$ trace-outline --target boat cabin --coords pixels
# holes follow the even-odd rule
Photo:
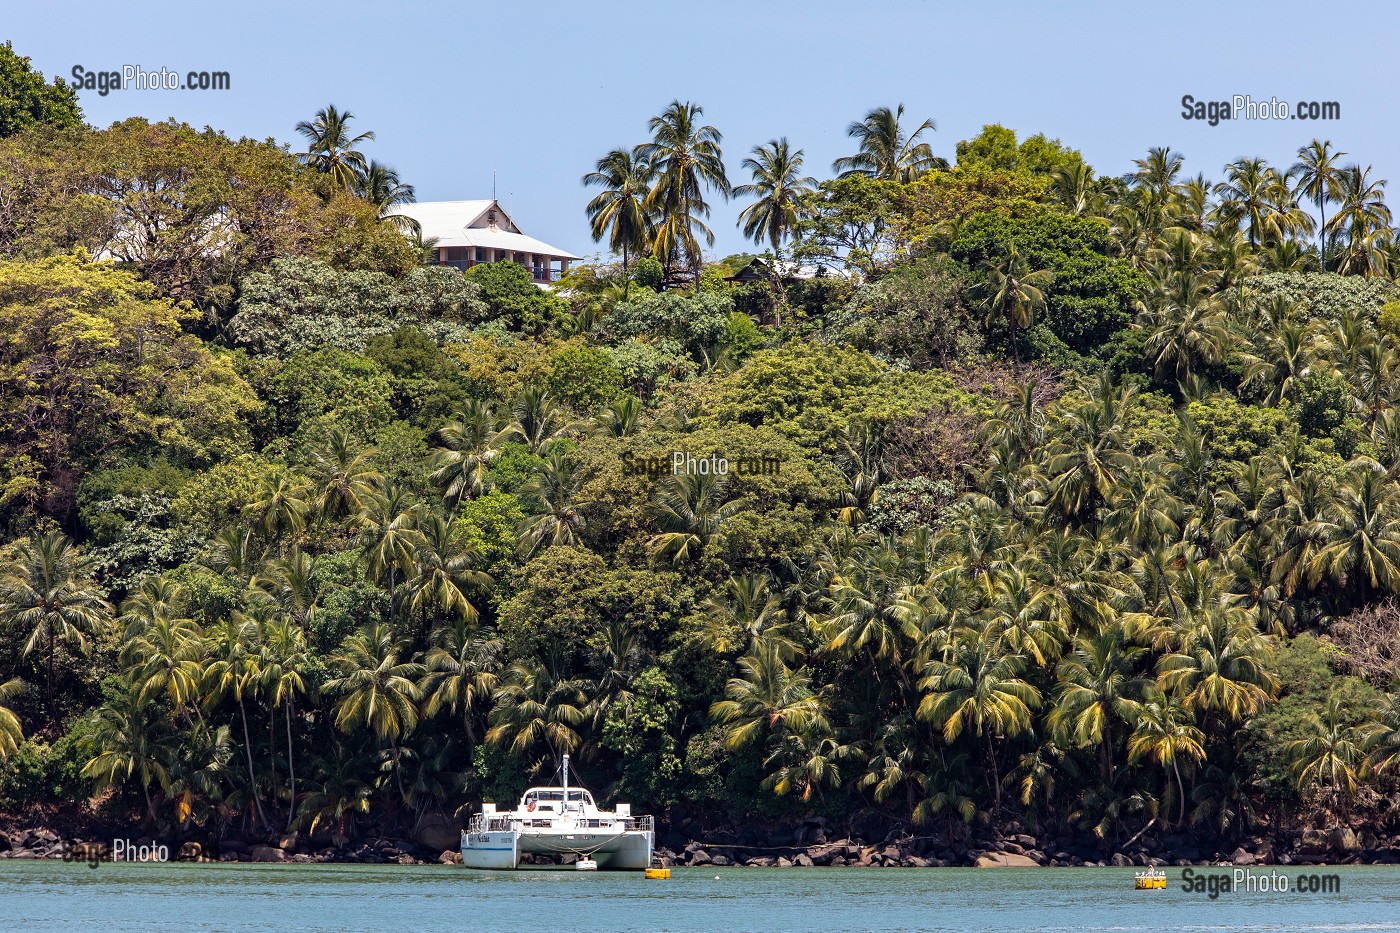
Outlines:
[[[527,811],[547,810],[563,812],[566,792],[569,809],[596,808],[594,800],[587,790],[580,788],[570,788],[566,790],[561,787],[536,787],[526,791],[521,800],[519,809]]]

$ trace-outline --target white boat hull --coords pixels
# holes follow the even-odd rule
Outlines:
[[[633,830],[621,833],[608,832],[594,833],[585,831],[528,833],[510,830],[463,833],[461,846],[462,864],[468,868],[488,870],[514,870],[520,867],[521,856],[526,853],[556,855],[573,854],[594,859],[601,870],[642,870],[650,866],[654,842],[653,831]]]

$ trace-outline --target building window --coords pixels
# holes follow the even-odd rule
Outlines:
[[[488,262],[486,249],[481,247],[475,247],[475,263],[484,263]]]

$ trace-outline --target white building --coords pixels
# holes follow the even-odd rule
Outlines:
[[[495,200],[463,200],[459,201],[421,202],[398,206],[393,212],[413,218],[419,224],[424,242],[435,238],[440,263],[464,270],[476,264],[503,261],[515,261],[526,267],[536,282],[542,284],[554,281],[579,257],[524,234]]]

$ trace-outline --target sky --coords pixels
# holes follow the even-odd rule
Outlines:
[[[583,208],[591,194],[579,180],[607,150],[645,141],[647,121],[674,99],[694,101],[723,134],[725,159],[734,184],[747,180],[739,165],[753,146],[783,135],[805,150],[807,173],[829,178],[831,161],[854,150],[845,128],[873,107],[903,104],[913,121],[934,118],[933,149],[951,160],[957,142],[996,122],[1027,135],[1042,132],[1080,150],[1099,173],[1122,174],[1152,146],[1168,145],[1186,155],[1186,173],[1218,178],[1224,163],[1257,155],[1286,167],[1311,138],[1330,139],[1353,160],[1400,184],[1396,96],[1388,46],[1400,33],[1400,4],[1271,3],[983,2],[956,4],[917,0],[708,0],[704,3],[640,2],[421,3],[162,2],[128,4],[0,0],[0,36],[48,76],[138,67],[230,72],[229,90],[81,91],[87,121],[100,127],[131,116],[176,119],[238,135],[298,143],[293,126],[329,103],[354,112],[356,129],[376,132],[365,154],[395,167],[423,201],[491,197],[493,171],[498,196],[525,232],[583,256],[596,253]],[[1338,101],[1339,121],[1195,122],[1181,117],[1184,94],[1208,101],[1247,95],[1257,100]],[[744,202],[716,200],[711,220],[717,257],[746,248],[735,222]]]

